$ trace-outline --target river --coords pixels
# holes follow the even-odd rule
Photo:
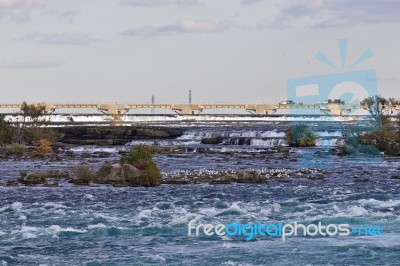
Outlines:
[[[262,184],[204,184],[178,185],[164,184],[158,187],[144,188],[101,186],[76,186],[66,183],[56,187],[14,187],[0,186],[0,264],[5,265],[363,265],[398,265],[400,258],[400,180],[391,178],[400,174],[400,161],[397,157],[375,156],[340,157],[329,153],[341,136],[343,124],[354,123],[350,121],[339,122],[315,117],[306,121],[318,134],[317,146],[312,148],[292,148],[286,157],[275,152],[276,147],[284,144],[284,132],[290,122],[285,119],[230,119],[226,121],[166,121],[161,119],[145,122],[153,125],[183,128],[184,133],[181,137],[171,140],[158,140],[134,141],[128,145],[143,143],[165,147],[183,147],[185,152],[178,154],[156,154],[155,158],[165,179],[177,174],[197,172],[254,170],[259,171],[325,168],[327,173],[323,179],[291,178],[289,182],[270,181]],[[256,236],[249,242],[242,236],[233,237],[225,236],[188,235],[188,224],[191,220],[194,224],[265,223],[346,224],[351,228],[362,226],[381,226],[384,235],[367,236],[351,234],[347,236],[288,236],[284,242],[281,237]],[[93,146],[65,148],[75,153],[76,157],[59,161],[3,159],[0,163],[2,173],[0,182],[5,182],[17,177],[20,171],[55,170],[68,170],[71,166],[86,162],[95,168],[106,162],[119,159],[118,151],[130,146],[97,147]],[[221,137],[223,143],[214,145],[201,144],[201,139],[209,137]],[[359,178],[365,178],[367,182],[355,182]],[[107,152],[109,156],[92,156]]]

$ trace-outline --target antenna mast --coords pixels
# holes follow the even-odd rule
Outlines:
[[[151,102],[153,106],[155,102],[155,97],[153,94],[151,97]],[[152,107],[151,109],[151,113],[153,116],[154,112],[154,107]]]

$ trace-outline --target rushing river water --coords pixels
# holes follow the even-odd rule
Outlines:
[[[273,180],[263,184],[233,184],[163,185],[152,188],[141,188],[102,186],[79,187],[64,183],[59,187],[12,187],[0,186],[0,264],[5,265],[237,265],[400,265],[400,180],[390,178],[400,174],[400,159],[392,157],[340,157],[331,155],[329,151],[341,137],[341,124],[322,121],[308,123],[318,134],[317,147],[308,149],[292,149],[287,158],[273,152],[274,147],[282,144],[287,123],[282,121],[186,122],[154,122],[158,126],[176,126],[184,129],[184,135],[174,140],[149,140],[144,143],[162,146],[181,146],[187,148],[184,154],[158,154],[155,158],[166,178],[177,172],[264,169],[294,169],[303,168],[311,162],[315,168],[326,168],[328,173],[323,180],[310,180],[306,178],[293,178],[288,182],[283,183]],[[198,224],[255,223],[259,221],[267,223],[282,223],[325,224],[348,224],[353,229],[361,225],[383,227],[383,236],[350,235],[346,236],[290,236],[284,241],[279,237],[258,236],[247,242],[243,237],[213,236],[188,236],[188,221]],[[119,158],[117,151],[128,147],[76,147],[71,150],[79,155],[101,151],[112,153],[110,158],[88,158],[84,156],[66,161],[20,161],[11,159],[0,161],[2,173],[0,182],[5,182],[18,176],[19,171],[58,169],[65,170],[84,161],[98,167],[101,163]],[[200,143],[204,137],[222,137],[223,143],[216,145],[205,145]],[[366,178],[368,182],[356,182],[354,177]],[[134,141],[132,145],[142,142]]]

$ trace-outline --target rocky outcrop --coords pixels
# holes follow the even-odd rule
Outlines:
[[[16,185],[21,184],[27,186],[35,186],[39,185],[48,186],[58,186],[58,180],[60,179],[67,178],[69,177],[69,173],[57,170],[53,170],[45,172],[28,173],[24,172],[20,172],[20,178],[14,181],[10,181],[7,185]]]
[[[144,170],[140,170],[134,166],[129,164],[111,164],[113,165],[105,164],[95,173],[91,182],[101,184],[106,184],[130,186],[150,186],[152,185],[149,181],[146,175]],[[153,184],[154,185],[158,184]]]
[[[240,172],[238,175],[238,182],[241,183],[262,183],[266,181],[266,179],[261,176],[261,174],[256,171],[247,171],[245,172]]]
[[[124,169],[123,168],[120,164],[114,164],[110,165],[106,165],[102,166],[100,170],[96,173],[96,181],[99,183],[124,183],[125,181]]]
[[[221,144],[223,142],[223,138],[221,137],[211,137],[207,138],[203,138],[201,141],[202,144]]]
[[[182,131],[180,129],[172,128],[139,127],[117,126],[69,126],[71,127],[55,128],[58,132],[63,134],[63,138],[59,141],[64,144],[87,145],[123,145],[135,139],[173,139],[182,135]]]
[[[135,186],[136,185],[138,186],[143,185],[142,171],[133,166],[129,164],[123,164],[122,166],[124,173],[125,181],[131,185]]]

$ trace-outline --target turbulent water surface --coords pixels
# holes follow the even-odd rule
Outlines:
[[[277,145],[282,145],[287,124],[273,121],[237,122],[205,123],[191,122],[157,123],[161,126],[178,126],[184,128],[185,134],[178,139],[165,141],[151,140],[145,143],[162,146],[180,146],[188,148],[185,153],[173,155],[157,155],[156,159],[166,178],[176,172],[258,169],[295,169],[305,167],[312,163],[314,167],[326,167],[329,173],[324,180],[312,180],[297,177],[286,183],[271,181],[264,184],[178,185],[164,185],[153,188],[119,188],[110,186],[80,187],[64,184],[60,187],[0,187],[0,265],[142,265],[146,264],[163,265],[398,265],[400,258],[400,180],[390,178],[400,174],[400,159],[387,157],[337,157],[325,152],[330,150],[341,136],[341,125],[325,121],[309,122],[318,134],[318,147],[310,149],[293,149],[286,158],[267,152]],[[206,223],[229,223],[237,221],[243,223],[269,222],[338,224],[345,223],[352,227],[378,225],[384,228],[384,236],[290,237],[285,241],[277,237],[259,237],[247,242],[243,237],[211,236],[188,236],[188,223],[191,219],[195,224]],[[18,176],[19,171],[31,171],[41,169],[67,169],[81,160],[67,162],[19,161],[12,159],[0,161],[2,173],[0,182],[5,182]],[[77,147],[72,150],[78,154],[100,151],[113,153],[111,158],[86,159],[96,167],[104,161],[118,159],[117,150],[127,147]],[[223,143],[218,145],[204,145],[200,143],[203,137],[223,137]],[[355,176],[368,178],[368,182],[355,182]]]

